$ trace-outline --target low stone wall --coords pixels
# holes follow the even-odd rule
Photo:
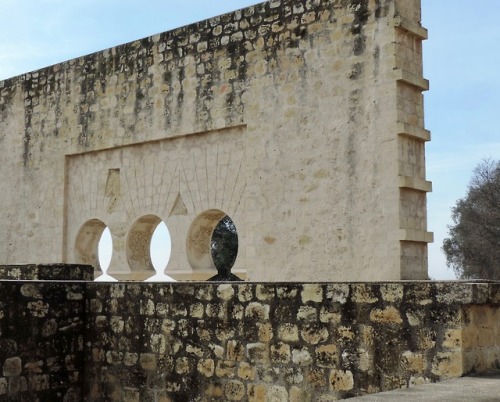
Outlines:
[[[0,280],[45,280],[54,281],[81,280],[92,281],[94,278],[93,266],[80,264],[27,264],[23,265],[0,265]]]
[[[500,287],[498,283],[466,283],[402,282],[396,283],[291,283],[273,284],[251,283],[225,284],[190,283],[156,284],[120,283],[112,284],[88,283],[88,303],[87,340],[91,348],[86,355],[85,387],[90,401],[114,400],[127,401],[159,400],[180,402],[218,400],[241,401],[328,401],[449,378],[500,365]]]
[[[58,281],[54,282],[0,280],[0,401],[176,401],[328,401],[435,381],[500,366],[500,283],[424,282],[357,283],[163,283]]]
[[[0,281],[0,401],[81,401],[82,389],[84,352],[85,282],[50,282]]]

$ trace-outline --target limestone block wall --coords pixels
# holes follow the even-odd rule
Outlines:
[[[91,348],[86,355],[85,391],[89,401],[113,400],[136,401],[150,400],[195,401],[219,400],[240,401],[329,401],[436,381],[500,366],[500,323],[499,319],[500,288],[498,283],[387,282],[383,283],[268,283],[210,284],[203,283],[151,284],[114,284],[88,283],[88,300],[87,339]]]
[[[500,309],[487,305],[472,305],[465,308],[464,312],[462,337],[463,361],[464,370],[475,370],[480,372],[492,367],[499,367],[499,349],[500,327]]]
[[[81,401],[83,393],[84,357],[85,284],[81,282],[45,282],[2,280],[0,284],[0,401]]]
[[[22,400],[79,401],[197,401],[220,400],[249,401],[328,401],[435,381],[500,367],[500,284],[493,282],[468,283],[463,282],[303,283],[143,283],[139,282],[101,283],[76,280],[92,272],[92,266],[53,266],[59,280],[66,271],[67,281],[25,281],[22,276],[31,275],[35,266],[0,267],[0,401]],[[38,266],[40,273],[47,266]]]
[[[94,273],[89,265],[82,265],[74,264],[70,265],[66,264],[31,264],[27,265],[0,265],[0,279],[4,280],[59,281],[65,281],[69,280],[78,281],[86,281],[93,280]]]
[[[272,0],[251,7],[63,63],[0,82],[0,140],[1,152],[0,209],[0,263],[15,264],[37,261],[94,264],[98,273],[97,244],[104,228],[109,227],[113,241],[113,256],[109,273],[123,279],[146,278],[153,274],[148,248],[154,228],[163,220],[172,236],[172,255],[165,273],[178,278],[204,278],[215,273],[213,261],[204,251],[199,260],[207,263],[192,263],[196,250],[208,250],[211,225],[191,231],[193,221],[227,214],[234,221],[239,237],[239,251],[234,271],[255,280],[376,280],[425,279],[427,275],[427,244],[433,237],[426,230],[426,193],[432,189],[425,177],[425,143],[430,137],[424,126],[422,92],[429,85],[422,77],[421,43],[427,34],[420,24],[419,0]]]

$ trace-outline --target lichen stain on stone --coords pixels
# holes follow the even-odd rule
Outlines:
[[[319,169],[314,173],[314,177],[318,179],[322,179],[330,177],[330,173],[328,170],[324,169]]]
[[[270,245],[274,244],[276,240],[275,238],[270,236],[267,236],[262,239],[266,242],[266,243]]]
[[[303,246],[307,245],[311,243],[312,239],[311,237],[306,235],[301,235],[299,239],[299,245]]]
[[[380,46],[376,45],[373,53],[374,65],[374,71],[373,73],[375,77],[377,77],[379,73],[380,67]]]
[[[319,188],[319,184],[317,183],[313,183],[305,187],[305,192],[308,193],[312,192],[318,189]]]

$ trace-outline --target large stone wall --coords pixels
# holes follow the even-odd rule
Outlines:
[[[4,230],[0,234],[0,263],[8,264],[26,263],[26,249],[32,261],[90,263],[98,267],[97,244],[104,227],[109,227],[114,242],[110,273],[121,278],[145,278],[153,275],[148,246],[155,226],[164,220],[172,236],[172,254],[166,273],[177,278],[200,278],[215,274],[210,255],[203,251],[197,264],[196,251],[209,249],[210,235],[204,226],[190,233],[190,226],[197,218],[208,219],[221,211],[231,217],[239,234],[239,252],[234,271],[255,280],[368,280],[425,279],[427,274],[427,243],[433,238],[426,230],[426,193],[431,188],[425,177],[425,144],[430,134],[424,129],[422,93],[428,86],[422,75],[421,43],[427,33],[420,25],[420,0],[274,0],[0,82],[0,146],[5,152],[0,153],[0,221]]]

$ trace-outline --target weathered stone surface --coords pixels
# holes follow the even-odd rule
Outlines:
[[[225,384],[224,389],[224,394],[228,401],[238,401],[242,400],[245,394],[245,386],[241,381],[235,380],[230,380]]]
[[[152,315],[133,315],[135,306],[119,304],[117,311],[107,313],[102,325],[90,329],[95,343],[103,346],[97,349],[110,349],[101,342],[100,333],[104,331],[114,339],[131,337],[130,346],[138,328],[145,328],[153,334],[147,339],[165,339],[164,343],[150,342],[137,362],[121,363],[130,370],[136,368],[145,372],[161,370],[173,378],[167,395],[173,398],[187,391],[239,400],[268,400],[274,398],[297,398],[301,395],[308,400],[324,400],[386,389],[463,374],[466,367],[478,369],[493,365],[496,354],[492,350],[497,347],[498,319],[497,307],[482,305],[463,307],[446,301],[446,296],[436,297],[437,284],[431,281],[425,284],[405,282],[400,284],[305,284],[287,289],[297,293],[290,299],[290,291],[278,292],[271,298],[264,297],[264,289],[273,289],[269,284],[232,284],[231,297],[218,303],[236,306],[245,313],[233,320],[230,315],[217,313],[200,319],[197,314],[188,314],[179,322],[174,309],[154,310]],[[201,290],[191,292],[186,289],[198,284],[158,284],[147,293],[139,292],[140,298],[150,300],[157,306],[160,297],[149,294],[163,294],[161,302],[168,305],[175,300],[174,294],[183,294],[185,305],[196,304]],[[108,293],[99,291],[101,284],[88,284],[90,300],[99,300],[103,307],[96,315],[101,317],[113,300],[106,300]],[[111,317],[129,317],[137,322],[126,332],[116,332],[111,329]],[[93,358],[90,363],[97,370],[108,370],[111,365],[107,359]],[[310,290],[319,286],[324,297],[319,308],[310,296]],[[182,385],[180,378],[203,378],[203,385]],[[209,294],[220,285],[207,285],[204,294]],[[169,353],[173,359],[170,364],[164,359]],[[165,343],[165,354],[157,347]],[[414,300],[417,293],[425,302]],[[119,360],[112,360],[112,365],[121,364]]]
[[[302,301],[303,303],[307,303],[309,301],[320,303],[323,301],[323,286],[322,286],[318,284],[306,284],[308,285],[303,285],[303,289],[301,293],[302,297]]]
[[[57,282],[26,282],[9,280],[0,282],[0,306],[3,316],[0,320],[0,395],[5,396],[6,400],[58,400],[71,389],[78,390],[78,397],[75,401],[81,401],[83,378],[84,344],[85,284],[76,282],[63,282],[57,279],[61,273],[56,270],[55,275]],[[88,345],[87,351],[89,360],[98,360],[98,349]],[[105,353],[103,350],[102,360],[104,364]]]
[[[6,377],[11,377],[18,376],[21,374],[22,370],[22,362],[20,358],[19,357],[16,357],[12,358],[6,359],[3,365],[3,375]]]
[[[348,391],[352,389],[354,385],[353,375],[351,371],[337,370],[332,370],[330,376],[330,383],[333,391]]]
[[[463,362],[463,358],[462,354],[458,351],[451,352],[441,352],[436,355],[433,360],[432,365],[432,373],[439,376],[441,378],[445,379],[447,378],[458,377],[464,374]]]
[[[493,298],[500,283],[483,283],[479,292],[475,284],[459,283],[452,287],[433,282],[319,284],[299,284],[282,285],[246,283],[233,284],[225,299],[217,296],[220,284],[178,283],[125,283],[0,281],[0,376],[0,395],[10,400],[60,400],[65,394],[68,401],[149,400],[155,392],[158,400],[182,401],[190,398],[257,401],[284,400],[324,401],[439,380],[496,367],[500,358],[500,308]],[[200,317],[199,311],[190,307],[209,303],[217,313]],[[311,300],[310,291],[319,287],[324,298],[321,303]],[[462,304],[452,301],[461,286],[465,295]],[[269,298],[263,297],[263,289],[282,289]],[[450,295],[437,293],[450,291]]]
[[[399,312],[396,308],[392,307],[388,307],[382,310],[380,309],[373,309],[370,314],[370,319],[375,322],[384,323],[402,324],[402,319]]]
[[[267,320],[269,319],[270,307],[269,305],[262,305],[264,304],[253,302],[255,303],[251,303],[246,307],[245,312],[245,316],[248,318],[252,318],[260,320]]]
[[[0,265],[0,279],[27,280],[49,280],[53,281],[80,280],[92,280],[94,275],[92,266],[79,264],[63,264],[58,263],[54,264],[35,264],[13,265]]]
[[[283,324],[279,325],[278,330],[278,338],[284,341],[289,341],[291,342],[300,340],[299,339],[299,331],[298,326],[291,323],[286,323],[288,324]]]

